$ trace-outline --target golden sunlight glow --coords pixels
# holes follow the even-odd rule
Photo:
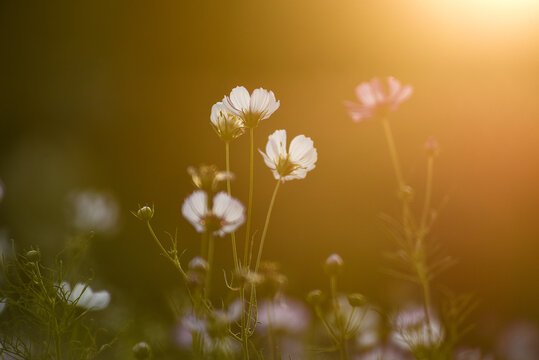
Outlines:
[[[435,21],[440,21],[446,24],[450,24],[455,28],[466,31],[474,31],[483,33],[488,32],[493,38],[500,37],[505,38],[526,32],[532,27],[536,27],[539,19],[539,1],[535,0],[445,0],[438,1],[426,0],[420,0],[424,7],[428,10]]]

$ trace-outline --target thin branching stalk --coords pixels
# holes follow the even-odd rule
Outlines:
[[[423,208],[420,225],[420,231],[423,236],[427,231],[427,221],[428,215],[430,211],[430,207],[432,194],[433,179],[434,159],[434,154],[429,154],[427,161],[426,189],[424,203]]]
[[[147,226],[152,237],[162,252],[163,257],[164,256],[172,262],[174,266],[178,269],[184,279],[188,278],[180,263],[176,253],[172,257],[170,254],[163,246],[161,242],[156,235],[149,221],[146,221]]]
[[[430,293],[430,286],[428,277],[423,237],[425,232],[424,227],[426,223],[426,215],[430,206],[430,201],[432,189],[432,180],[433,162],[432,155],[429,159],[427,174],[427,192],[423,211],[419,236],[415,240],[415,246],[414,267],[423,292],[425,317],[427,327],[430,335],[431,328],[430,313],[431,296]],[[387,117],[382,120],[384,128],[389,150],[400,191],[404,190],[405,184],[400,165],[390,124]],[[403,225],[406,236],[410,241],[414,233],[411,222],[412,215],[409,206],[409,200],[400,197],[403,204]]]

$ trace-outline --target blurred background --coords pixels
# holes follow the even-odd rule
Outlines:
[[[414,87],[414,94],[391,119],[398,148],[408,182],[418,190],[416,203],[420,205],[425,173],[424,141],[433,135],[442,146],[435,172],[435,205],[449,198],[434,231],[434,237],[460,263],[442,276],[442,281],[457,292],[473,292],[483,302],[473,317],[478,326],[468,341],[490,346],[508,325],[521,321],[536,323],[539,318],[539,215],[539,2],[531,0],[279,1],[174,2],[112,1],[76,2],[2,2],[0,6],[0,175],[5,189],[0,208],[0,224],[4,241],[13,238],[21,249],[34,244],[51,257],[81,230],[77,206],[82,201],[107,208],[108,226],[101,228],[83,223],[82,229],[94,230],[89,259],[98,286],[110,289],[119,303],[129,304],[135,322],[148,317],[168,323],[173,321],[166,294],[179,286],[175,270],[163,260],[141,223],[129,213],[143,203],[155,203],[155,225],[160,234],[178,228],[181,246],[187,248],[186,260],[197,254],[200,237],[180,215],[181,202],[193,189],[185,168],[202,163],[212,163],[224,168],[224,145],[209,126],[210,107],[237,85],[274,90],[281,109],[256,129],[256,147],[264,148],[267,136],[277,129],[285,128],[291,137],[301,133],[313,138],[319,154],[318,166],[305,180],[288,182],[280,189],[263,258],[280,262],[289,278],[289,294],[302,298],[310,289],[326,286],[321,263],[331,252],[341,253],[346,264],[343,289],[360,292],[388,308],[404,298],[414,301],[418,293],[385,275],[383,253],[394,246],[383,231],[380,213],[398,214],[395,184],[381,124],[374,121],[355,124],[347,115],[342,101],[355,99],[354,86],[373,77],[391,75]],[[244,203],[248,200],[248,136],[232,142],[233,191]],[[261,230],[274,182],[261,157],[256,157],[254,228]],[[226,239],[216,245],[218,267],[231,268],[230,242]]]

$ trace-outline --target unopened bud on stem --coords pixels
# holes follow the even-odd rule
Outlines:
[[[327,275],[331,276],[335,276],[340,275],[343,269],[344,265],[344,263],[341,257],[337,254],[331,254],[326,260],[324,266],[325,271]]]
[[[141,360],[150,359],[151,353],[151,349],[149,345],[145,342],[138,342],[132,349],[135,358],[139,360]]]
[[[323,301],[324,296],[323,295],[322,291],[318,289],[309,292],[306,298],[307,302],[311,304],[313,306],[319,306]]]
[[[148,221],[152,219],[154,214],[154,210],[152,207],[148,206],[144,206],[140,208],[136,213],[137,218],[144,221]]]

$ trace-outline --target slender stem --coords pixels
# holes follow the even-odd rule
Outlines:
[[[337,335],[325,318],[320,308],[320,307],[317,306],[315,309],[316,314],[320,319],[328,332],[336,344],[339,342]]]
[[[419,281],[423,291],[425,316],[430,337],[431,326],[430,317],[430,303],[431,301],[429,280],[426,273],[426,260],[424,254],[423,234],[419,234],[416,240],[415,251],[420,253],[415,258],[415,263],[411,266],[415,266]],[[395,173],[400,190],[406,185],[403,178],[392,132],[388,119],[384,117],[383,122],[386,137]],[[424,232],[424,227],[426,223],[426,215],[430,206],[432,187],[432,179],[433,161],[430,157],[427,172],[427,192],[421,222],[420,232]],[[403,224],[406,236],[412,241],[413,230],[410,221],[411,214],[408,201],[403,198]]]
[[[330,282],[331,294],[335,313],[335,317],[336,325],[339,330],[339,335],[337,338],[337,345],[339,349],[341,360],[348,360],[348,355],[346,347],[346,334],[344,326],[344,319],[343,319],[337,294],[337,276],[330,276]]]
[[[236,272],[239,271],[239,264],[237,250],[235,232],[232,232],[231,235],[232,249],[233,255],[233,259]],[[230,143],[226,141],[225,146],[225,151],[226,169],[227,173],[230,173]],[[229,177],[227,177],[227,191],[229,196],[231,196],[231,181]]]
[[[427,224],[427,217],[430,210],[430,206],[432,193],[433,177],[434,159],[434,155],[429,155],[427,162],[427,169],[426,190],[424,204],[422,214],[420,225],[421,232],[425,232]]]
[[[393,165],[399,188],[402,188],[405,184],[401,169],[399,160],[395,145],[394,139],[390,125],[387,117],[382,120],[388,145],[391,158]]]
[[[248,328],[249,320],[246,319],[246,312],[247,312],[245,296],[245,287],[242,285],[240,289],[240,298],[242,303],[241,326],[241,336],[243,352],[243,360],[249,360],[249,349]]]
[[[257,259],[255,267],[255,273],[257,272],[259,267],[262,253],[264,244],[266,238],[268,227],[272,212],[276,197],[281,181],[279,180],[278,179],[275,187],[273,193],[268,210],[261,238],[261,241],[258,252]]]
[[[201,251],[200,256],[207,261],[208,259],[208,241],[209,237],[207,232],[205,230],[201,235]]]
[[[250,127],[250,173],[249,192],[248,209],[246,229],[245,251],[244,254],[244,266],[249,267],[250,244],[251,240],[250,238],[252,211],[253,194],[254,178],[254,129]]]
[[[229,173],[230,173],[230,144],[227,140],[227,142],[225,142],[225,154],[226,172]],[[227,191],[230,196],[231,194],[231,186],[230,177],[227,177],[227,181],[226,179],[227,185]]]
[[[205,294],[206,298],[210,298],[211,286],[211,276],[213,268],[214,248],[214,237],[212,233],[208,233],[208,257],[207,259],[209,267],[205,281]]]
[[[152,237],[163,253],[164,256],[169,257],[169,253],[167,251],[163,246],[157,237],[149,221],[146,222],[146,223],[150,233],[152,236]]]
[[[146,223],[150,233],[152,237],[162,252],[165,257],[171,261],[181,274],[185,280],[186,274],[181,265],[176,254],[174,257],[170,255],[168,251],[165,249],[156,235],[149,221],[146,222]]]

